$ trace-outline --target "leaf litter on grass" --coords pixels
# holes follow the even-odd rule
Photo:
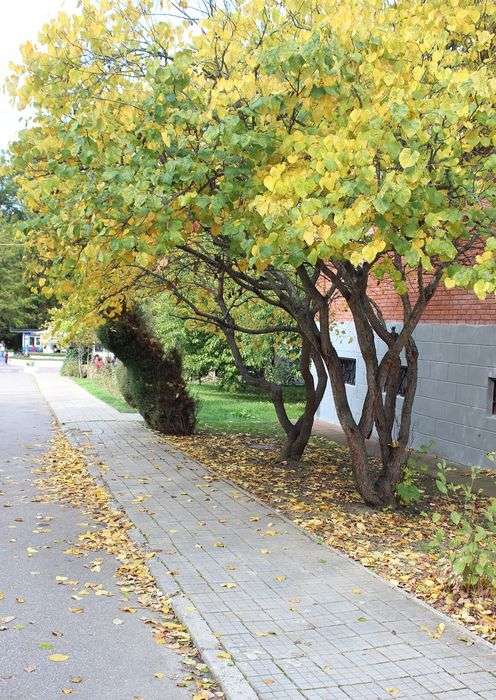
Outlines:
[[[36,482],[40,491],[39,502],[63,502],[80,509],[98,525],[97,529],[84,531],[78,536],[78,541],[64,551],[70,556],[81,556],[90,552],[107,552],[120,562],[115,574],[121,592],[127,600],[130,594],[135,596],[140,607],[151,615],[140,618],[151,628],[155,642],[175,651],[182,656],[185,667],[185,676],[177,685],[191,689],[194,700],[206,700],[225,697],[211,676],[208,668],[200,659],[198,650],[194,647],[186,627],[179,622],[173,612],[168,598],[163,596],[149,570],[147,563],[154,555],[143,550],[131,540],[128,532],[133,526],[124,513],[112,507],[107,490],[96,482],[89,472],[83,452],[73,447],[61,433],[57,433],[53,439],[49,450],[42,460],[42,466],[32,471],[41,476]],[[78,599],[92,591],[96,595],[112,595],[96,584],[88,584],[74,597]],[[48,659],[57,662],[65,661],[68,657],[60,654],[52,654]],[[120,609],[131,614],[139,609],[127,606]],[[72,607],[70,612],[83,613],[84,607]],[[89,568],[97,568],[99,560],[94,560]],[[116,618],[113,624],[121,624],[120,618]]]
[[[264,438],[264,450],[260,449],[261,438],[245,434],[202,433],[187,437],[167,436],[166,441],[207,467],[215,477],[229,480],[289,516],[293,522],[388,580],[449,615],[455,620],[492,642],[496,642],[496,604],[494,591],[479,589],[468,591],[454,585],[441,552],[434,551],[427,546],[440,524],[451,531],[450,511],[454,506],[433,492],[419,508],[376,511],[364,506],[353,482],[347,449],[322,438],[312,438],[299,468],[289,468],[278,459],[280,445],[276,439]],[[433,523],[431,514],[435,511],[440,512],[441,522]]]

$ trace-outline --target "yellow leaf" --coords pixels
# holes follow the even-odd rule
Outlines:
[[[350,262],[351,262],[353,266],[357,267],[359,265],[363,262],[363,254],[357,251],[354,251],[350,256]]]
[[[51,661],[56,662],[63,662],[69,659],[69,656],[64,654],[56,653],[54,654],[49,655],[48,659]]]
[[[480,300],[484,300],[486,298],[487,288],[487,284],[486,282],[482,280],[478,280],[474,285],[473,289],[476,295]]]
[[[315,239],[314,232],[312,229],[308,228],[309,229],[306,229],[303,235],[304,241],[308,244],[306,245],[311,245],[313,244]]]
[[[400,153],[399,157],[399,161],[402,167],[406,169],[415,165],[420,155],[418,151],[413,151],[405,147]]]
[[[231,654],[229,652],[225,651],[220,651],[222,652],[218,652],[217,655],[218,658],[230,661],[232,658]]]

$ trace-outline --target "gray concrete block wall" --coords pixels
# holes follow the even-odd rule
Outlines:
[[[496,379],[496,325],[420,323],[414,335],[419,349],[419,379],[412,420],[412,446],[417,448],[428,446],[429,450],[447,459],[464,464],[494,467],[494,463],[486,459],[487,452],[496,451],[496,416],[491,413],[490,378]],[[365,368],[361,356],[352,322],[339,323],[334,338],[339,356],[356,359],[356,380],[354,386],[348,386],[348,396],[354,416],[358,419],[366,392]],[[328,387],[317,414],[317,418],[334,424],[338,423],[330,387]],[[380,356],[385,350],[384,344],[377,338],[377,346]],[[391,321],[390,326],[399,324]]]

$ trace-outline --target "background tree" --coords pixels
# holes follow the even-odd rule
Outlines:
[[[46,320],[49,303],[47,299],[31,290],[30,285],[25,277],[24,244],[15,235],[16,223],[24,218],[24,212],[16,196],[16,189],[12,179],[7,176],[0,176],[0,268],[2,272],[0,300],[0,337],[8,346],[16,348],[20,346],[21,335],[9,332],[14,328],[23,326],[40,328]]]
[[[180,350],[183,357],[184,374],[191,380],[200,382],[211,374],[215,375],[215,379],[225,388],[239,388],[244,385],[237,369],[230,349],[221,330],[214,324],[194,316],[192,310],[180,307],[169,292],[153,296],[143,305],[147,319],[165,350],[175,348]],[[250,336],[245,334],[241,348],[247,366],[259,372],[265,370],[269,378],[282,384],[293,385],[302,383],[298,365],[298,339],[291,339],[285,334],[280,334],[277,338],[270,334]]]

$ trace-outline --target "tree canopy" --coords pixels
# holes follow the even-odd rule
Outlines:
[[[71,294],[83,274],[87,296],[97,284],[119,291],[126,285],[108,270],[133,262],[145,263],[174,246],[195,241],[199,227],[225,239],[241,264],[264,268],[271,265],[340,260],[373,265],[375,275],[390,275],[401,292],[404,281],[392,262],[392,254],[400,254],[408,268],[442,272],[446,285],[472,288],[481,298],[495,290],[494,188],[495,142],[494,6],[474,0],[387,3],[365,0],[321,3],[241,2],[200,22],[200,30],[186,33],[152,15],[152,2],[85,3],[83,13],[48,25],[38,44],[23,47],[24,63],[16,69],[19,101],[38,110],[34,127],[24,132],[15,149],[18,181],[28,206],[36,213],[37,246],[50,266],[58,294]],[[477,236],[477,257],[467,264],[464,254]],[[106,285],[95,274],[103,269]]]
[[[417,370],[417,351],[411,334],[439,284],[468,288],[481,298],[496,291],[495,181],[496,159],[495,5],[481,0],[325,0],[321,2],[247,0],[197,13],[185,7],[182,22],[167,22],[151,0],[104,2],[84,2],[80,15],[62,16],[45,28],[37,44],[26,44],[11,85],[20,103],[35,109],[34,122],[13,147],[13,173],[24,201],[34,215],[21,227],[38,254],[32,268],[42,287],[62,301],[71,325],[99,323],[102,317],[118,313],[128,298],[150,293],[149,279],[159,272],[166,286],[170,261],[180,255],[203,264],[291,317],[315,362],[322,362],[329,374],[340,420],[352,449],[356,478],[364,498],[374,505],[391,499],[407,447]],[[329,301],[339,293],[352,312],[367,371],[368,394],[359,421],[352,416],[338,359],[329,330]],[[390,329],[367,293],[371,278],[390,280],[402,304],[404,319],[399,334]],[[385,471],[375,486],[370,480],[364,442],[373,426],[378,431]],[[400,354],[406,354],[408,388],[400,412],[400,429],[394,435]],[[374,334],[384,341],[388,350],[381,360],[374,346]]]

